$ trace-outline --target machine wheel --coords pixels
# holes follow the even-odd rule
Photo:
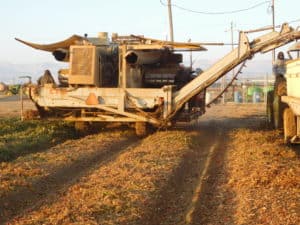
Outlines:
[[[289,144],[292,137],[293,138],[296,134],[296,118],[291,108],[287,108],[284,110],[283,119],[284,137],[284,142],[287,144]]]
[[[26,120],[31,120],[35,119],[39,117],[39,113],[38,110],[26,110],[23,115],[23,119]]]
[[[283,128],[283,114],[285,106],[286,105],[282,102],[281,101],[281,97],[275,94],[273,102],[273,108],[274,124],[274,128],[277,129]]]
[[[36,107],[38,111],[39,117],[42,119],[47,117],[47,110],[46,112],[45,108],[38,106],[40,105],[35,104]]]
[[[89,132],[89,124],[88,122],[80,121],[76,121],[74,125],[74,127],[77,133],[81,135],[88,134]]]
[[[267,122],[270,127],[273,127],[274,123],[273,105],[274,97],[274,91],[272,90],[273,91],[268,91],[267,94]]]
[[[145,122],[136,122],[135,125],[135,131],[137,136],[140,137],[144,137],[148,134],[147,123]]]

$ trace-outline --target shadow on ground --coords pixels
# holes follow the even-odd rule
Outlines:
[[[89,155],[87,155],[83,158],[78,159],[71,164],[57,169],[47,177],[44,177],[38,180],[29,188],[23,188],[13,191],[6,196],[0,199],[0,220],[3,224],[16,216],[24,214],[43,205],[46,200],[48,204],[55,201],[59,197],[59,193],[62,193],[79,180],[83,176],[87,174],[93,167],[106,164],[107,163],[114,160],[121,152],[134,143],[134,145],[139,143],[139,140],[135,137],[132,136],[124,140],[112,143],[103,150],[99,151],[96,151]]]

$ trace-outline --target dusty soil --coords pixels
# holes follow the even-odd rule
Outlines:
[[[20,97],[16,95],[7,97],[7,96],[0,95],[0,118],[7,117],[15,117],[20,116],[21,106],[21,104]],[[32,109],[35,109],[35,107],[33,103],[28,98],[24,97],[23,108],[24,111]]]
[[[266,130],[264,104],[245,104],[239,105],[229,104],[212,106],[203,117],[189,125],[182,123],[167,131],[159,131],[143,139],[137,139],[131,131],[115,129],[106,130],[94,135],[90,135],[78,140],[70,140],[41,152],[21,156],[13,161],[0,164],[0,224],[154,224],[300,224],[300,176],[299,146],[283,146],[280,131]]]

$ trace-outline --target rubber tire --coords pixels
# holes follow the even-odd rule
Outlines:
[[[296,130],[296,117],[293,112],[291,108],[287,107],[289,108],[285,108],[283,116],[283,120],[284,138],[284,143],[287,144],[291,143],[290,140],[295,136],[297,131]]]
[[[274,85],[274,87],[275,93],[279,96],[283,96],[287,95],[287,88],[286,79],[284,77],[281,76],[277,77]]]
[[[39,105],[35,104],[36,107],[38,111],[39,115],[40,118],[43,119],[47,118],[48,114],[48,113],[45,109],[44,107],[40,107]]]
[[[285,102],[284,104],[281,100],[281,96],[275,95],[274,97],[273,104],[273,108],[274,124],[274,128],[277,129],[283,128],[283,114],[285,107]]]
[[[135,131],[137,136],[140,137],[144,137],[148,134],[147,129],[147,123],[145,122],[136,122],[135,125]]]
[[[275,129],[279,129],[283,128],[283,114],[284,110],[289,106],[287,104],[281,101],[281,96],[286,95],[286,82],[285,78],[278,77],[275,83],[274,91],[273,108],[274,126]]]
[[[84,135],[89,134],[90,131],[89,127],[89,123],[84,121],[75,121],[74,126],[76,133],[80,135]]]
[[[267,112],[266,112],[267,114],[267,123],[270,128],[273,128],[274,126],[274,120],[273,107],[274,95],[274,91],[272,90],[273,91],[268,91],[267,94],[267,110],[266,108]]]
[[[38,110],[26,110],[23,114],[23,119],[26,120],[31,120],[35,119],[39,117],[39,113]]]

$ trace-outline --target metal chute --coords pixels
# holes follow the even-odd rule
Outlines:
[[[50,44],[38,44],[25,41],[21,40],[22,39],[14,38],[18,41],[26,45],[36,49],[46,51],[53,52],[59,49],[63,49],[68,50],[70,46],[76,44],[84,39],[83,37],[76,35],[74,35],[69,38],[60,42],[58,42]]]
[[[204,47],[203,47],[201,43],[185,42],[176,42],[161,40],[149,38],[133,35],[130,36],[133,38],[135,38],[139,40],[144,42],[146,44],[150,44],[153,46],[155,45],[160,46],[166,48],[176,49],[176,51],[184,50],[191,51],[204,51],[208,50]]]
[[[297,42],[295,43],[291,46],[290,46],[288,50],[289,52],[292,51],[300,51],[300,42]]]

